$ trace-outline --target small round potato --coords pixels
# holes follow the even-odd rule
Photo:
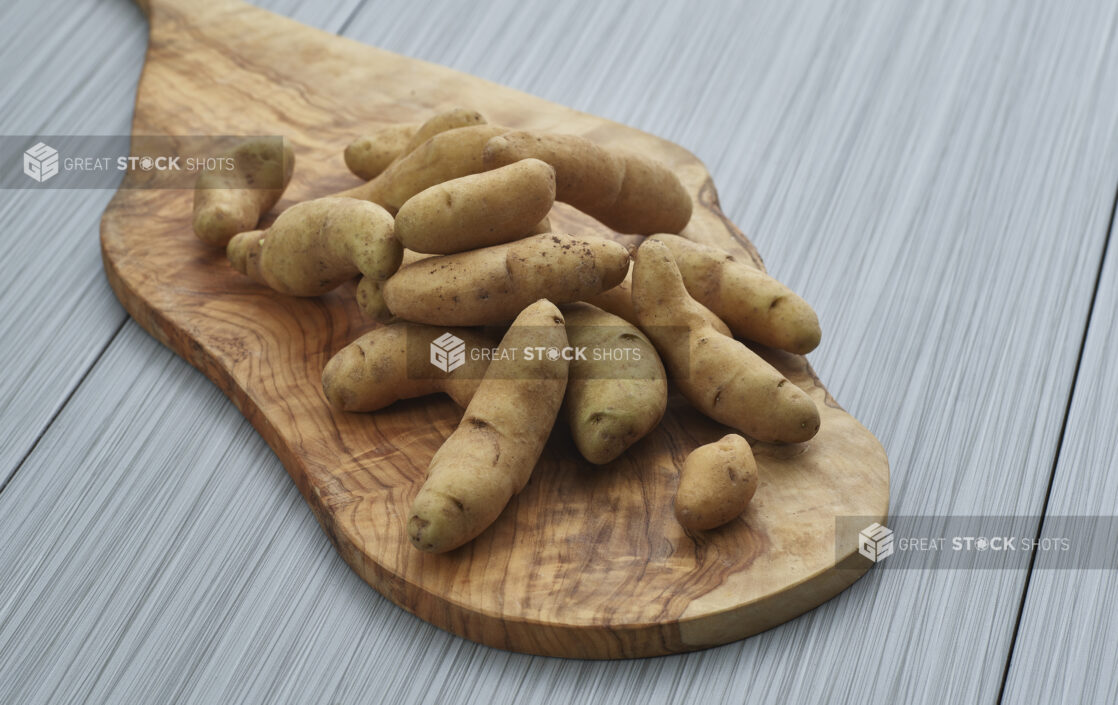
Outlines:
[[[741,515],[754,495],[758,485],[757,467],[751,447],[741,435],[729,434],[718,441],[695,449],[685,460],[675,500],[675,515],[680,524],[690,530],[708,530],[722,525]]]

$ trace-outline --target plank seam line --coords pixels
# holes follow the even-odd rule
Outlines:
[[[367,0],[362,0],[346,18],[336,33],[337,36],[344,36],[344,34],[360,11],[367,4]]]
[[[34,452],[42,439],[53,425],[62,412],[68,405],[78,390],[92,371],[97,365],[131,318],[125,315],[122,321],[78,379],[66,396],[37,434],[32,444],[20,459],[8,477],[0,483],[0,494],[2,494]]]
[[[111,336],[92,361],[38,433],[29,448],[21,457],[8,477],[0,481],[0,494],[3,493],[36,449],[42,439],[62,412],[67,406],[75,394],[118,336],[131,317],[126,315]],[[362,0],[349,14],[343,22],[336,35],[341,36],[350,25],[360,11],[366,4],[367,0]]]
[[[1092,293],[1075,365],[1072,382],[1068,395],[1039,520],[1034,538],[1039,539],[1042,533],[1057,470],[1065,439],[1075,392],[1078,382],[1086,345],[1100,288],[1101,281],[1115,225],[1115,216],[1118,209],[1118,186],[1116,186],[1109,220],[1097,269]],[[1022,621],[1024,608],[1037,556],[1035,545],[1030,552],[1030,558],[1020,599],[997,700],[998,705],[1002,705],[1004,698],[1013,657]]]

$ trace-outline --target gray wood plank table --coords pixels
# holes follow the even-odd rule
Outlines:
[[[1034,518],[1036,536],[1045,533],[1044,514],[1118,514],[1113,455],[1118,434],[1118,379],[1111,347],[1118,338],[1118,248],[1108,247],[1118,178],[1118,6],[1105,2],[761,2],[603,2],[351,0],[336,4],[267,0],[260,5],[332,32],[455,68],[653,132],[688,147],[708,164],[728,214],[756,241],[771,271],[816,305],[825,339],[811,359],[837,399],[882,439],[893,465],[892,510],[911,515],[1014,515]],[[0,703],[436,703],[772,703],[1115,702],[1117,675],[1116,571],[876,569],[843,595],[795,620],[749,640],[694,654],[614,663],[550,659],[492,650],[442,632],[394,607],[357,578],[333,551],[274,455],[213,385],[127,319],[101,274],[96,228],[111,191],[1,191],[0,375]],[[127,1],[12,0],[0,7],[1,134],[127,134],[147,31],[141,13]]]
[[[1079,571],[1038,569],[1030,582],[1006,691],[1009,702],[1048,703],[1057,702],[1118,703],[1118,608],[1118,572],[1093,568]],[[1118,249],[1112,241],[1106,254],[1068,416],[1065,438],[1052,484],[1046,515],[1058,517],[1112,516],[1118,512],[1118,356],[1114,351],[1118,343]],[[1061,522],[1051,519],[1042,527],[1041,538],[1057,538],[1074,518]],[[1099,530],[1090,534],[1110,540],[1109,550],[1113,552],[1118,536]]]

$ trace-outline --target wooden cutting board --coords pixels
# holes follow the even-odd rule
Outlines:
[[[853,583],[867,568],[849,536],[836,549],[835,518],[844,514],[886,518],[890,470],[879,442],[832,399],[803,356],[763,353],[817,402],[822,430],[810,443],[792,446],[756,444],[761,484],[744,517],[714,532],[688,533],[675,522],[671,508],[680,466],[690,450],[727,432],[673,396],[663,425],[612,465],[597,469],[580,460],[563,425],[557,427],[529,484],[492,527],[469,545],[445,555],[427,555],[412,548],[405,533],[406,514],[431,456],[456,425],[461,411],[444,397],[411,400],[374,414],[350,414],[331,409],[321,392],[320,370],[335,352],[370,327],[355,307],[351,285],[319,299],[293,299],[263,289],[230,269],[222,253],[204,245],[191,232],[192,193],[181,190],[119,190],[105,212],[101,229],[104,265],[110,284],[130,314],[150,333],[207,375],[227,394],[276,452],[340,554],[363,579],[399,606],[446,630],[498,648],[565,657],[618,658],[681,652],[726,643],[772,627],[817,606]],[[578,134],[652,154],[674,168],[697,200],[695,217],[684,234],[761,261],[754,248],[722,213],[708,173],[692,153],[654,136],[447,69],[386,52],[312,29],[234,0],[145,0],[142,5],[150,20],[150,43],[138,93],[132,134],[287,135],[297,154],[295,176],[279,209],[360,183],[345,169],[341,151],[352,138],[386,123],[423,120],[442,108],[461,106],[479,110],[495,123]],[[554,219],[556,229],[616,234],[565,207]],[[824,323],[824,340],[843,334]]]

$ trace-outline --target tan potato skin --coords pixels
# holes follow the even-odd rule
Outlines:
[[[777,280],[752,266],[741,263],[730,254],[716,248],[673,235],[661,234],[650,239],[662,241],[671,252],[691,296],[717,314],[740,337],[798,354],[806,354],[817,347],[822,337],[817,315],[807,302]]]
[[[556,198],[587,212],[603,210],[615,203],[621,191],[624,165],[617,155],[596,143],[576,135],[537,133],[522,131],[509,131],[488,141],[484,148],[484,165],[490,169],[508,165],[527,158],[536,158],[553,166],[556,171]]]
[[[491,348],[496,341],[479,331],[465,328],[428,327],[415,324],[396,323],[377,328],[359,337],[332,357],[323,370],[322,379],[324,393],[332,405],[345,411],[366,412],[382,409],[399,400],[444,392],[459,406],[465,407],[473,397],[489,364],[488,360],[471,358],[468,354],[464,364],[448,373],[444,373],[427,364],[428,344],[448,332],[465,341],[467,349]],[[423,376],[409,372],[409,345],[418,347],[410,352],[412,357],[419,356]]]
[[[569,343],[574,349],[584,345],[588,351],[634,349],[639,359],[624,360],[596,360],[591,352],[583,359],[571,360],[565,403],[565,412],[576,447],[589,462],[600,465],[616,460],[627,449],[654,429],[662,419],[667,403],[667,382],[665,370],[653,345],[642,332],[624,320],[586,303],[575,303],[562,307]]]
[[[562,402],[568,374],[568,362],[560,356],[555,360],[541,359],[527,361],[522,354],[514,360],[494,359],[465,411],[461,423],[432,458],[426,480],[413,502],[406,529],[414,547],[438,554],[458,547],[478,536],[496,520],[510,499],[524,488],[548,438]],[[563,317],[554,305],[543,299],[529,306],[518,316],[500,344],[502,349],[536,346],[564,348],[567,344]]]
[[[618,285],[601,293],[587,298],[586,302],[623,319],[635,326],[640,326],[632,298],[632,263],[624,280]],[[700,304],[700,309],[706,319],[715,330],[727,336],[732,336],[731,331],[721,319],[708,309]]]
[[[680,524],[690,530],[709,530],[730,522],[744,512],[755,493],[759,483],[755,459],[751,448],[744,438],[735,434],[729,434],[716,442],[699,447],[690,453],[684,463],[675,500],[675,515]]]
[[[404,123],[387,126],[370,135],[357,138],[346,147],[344,154],[346,164],[352,173],[368,181],[374,178],[384,171],[396,160],[412,152],[417,147],[436,134],[452,129],[486,123],[485,119],[478,112],[457,108],[437,115],[424,123]]]
[[[439,113],[422,124],[409,140],[402,151],[403,156],[409,154],[435,135],[454,129],[487,124],[486,120],[479,112],[458,107]]]
[[[232,238],[227,245],[227,257],[234,269],[247,276],[257,283],[267,285],[260,268],[260,256],[266,231],[259,230],[240,233]]]
[[[402,123],[387,126],[378,130],[370,135],[358,137],[345,148],[344,159],[348,169],[357,176],[367,181],[373,179],[382,172],[404,152],[412,137],[421,125],[417,123]]]
[[[401,267],[403,267],[435,256],[434,254],[422,253],[406,248],[405,247]],[[533,235],[553,233],[549,218],[546,217],[528,231],[523,234],[520,239]]]
[[[453,129],[435,135],[409,154],[399,159],[370,182],[336,195],[371,201],[382,206],[394,214],[413,196],[430,187],[443,182],[484,171],[482,156],[485,144],[493,137],[506,132],[507,128],[490,125],[476,125]]]
[[[211,245],[224,247],[235,234],[255,229],[262,215],[277,203],[289,183],[294,167],[294,154],[290,142],[284,137],[280,150],[274,139],[245,141],[225,154],[236,160],[237,169],[233,172],[205,171],[198,176],[194,197],[193,216],[193,230],[199,238]],[[279,188],[249,188],[253,184],[270,184],[281,183]]]
[[[398,268],[402,258],[402,247],[393,232],[393,219],[383,208],[371,203],[354,199],[328,197],[298,204],[283,212],[265,233],[251,232],[232,240],[227,248],[227,255],[234,267],[282,293],[297,296],[319,296],[359,274],[378,280],[386,278]]]
[[[435,325],[486,325],[510,321],[526,306],[539,299],[546,298],[558,303],[574,302],[615,286],[623,279],[628,265],[628,251],[617,242],[595,237],[543,233],[510,243],[456,254],[426,258],[401,269],[384,283],[383,296],[389,310],[400,319]]]
[[[661,241],[648,240],[637,250],[633,271],[633,300],[641,328],[655,344],[673,380],[687,399],[705,415],[761,441],[790,443],[807,441],[817,433],[820,422],[818,408],[810,397],[742,343],[714,330],[687,291],[669,250]],[[679,328],[688,329],[689,335],[681,335]]]
[[[625,166],[625,173],[620,194],[614,204],[600,215],[590,214],[618,232],[642,234],[663,233],[677,233],[683,230],[691,219],[693,208],[692,198],[675,173],[660,162],[644,155],[624,150],[617,150]]]
[[[521,238],[547,217],[555,198],[555,171],[550,165],[535,159],[527,159],[492,171],[460,177],[428,188],[409,199],[396,214],[396,234],[405,247],[423,253],[450,254],[503,243]]]
[[[553,231],[552,225],[549,216],[543,216],[545,217],[524,235],[543,234],[552,233]]]
[[[486,168],[493,169],[527,158],[538,158],[556,168],[556,198],[575,207],[621,233],[650,234],[661,232],[679,233],[691,219],[693,205],[691,197],[673,172],[661,163],[635,152],[603,147],[581,136],[512,131],[492,138],[485,146],[484,161]]]
[[[636,313],[632,303],[631,282],[631,269],[624,280],[616,286],[600,293],[586,298],[585,302],[620,318],[632,324],[637,325]]]
[[[384,298],[383,291],[384,281],[363,277],[359,282],[356,288],[355,294],[359,307],[366,316],[379,322],[388,322],[395,318],[388,308]],[[401,268],[436,255],[420,253],[404,248]],[[551,233],[550,220],[546,217],[525,235]],[[247,266],[252,266],[251,260]]]
[[[393,317],[384,300],[383,292],[384,280],[376,278],[362,276],[355,289],[355,297],[359,308],[365,316],[375,321],[384,323],[392,320]]]

